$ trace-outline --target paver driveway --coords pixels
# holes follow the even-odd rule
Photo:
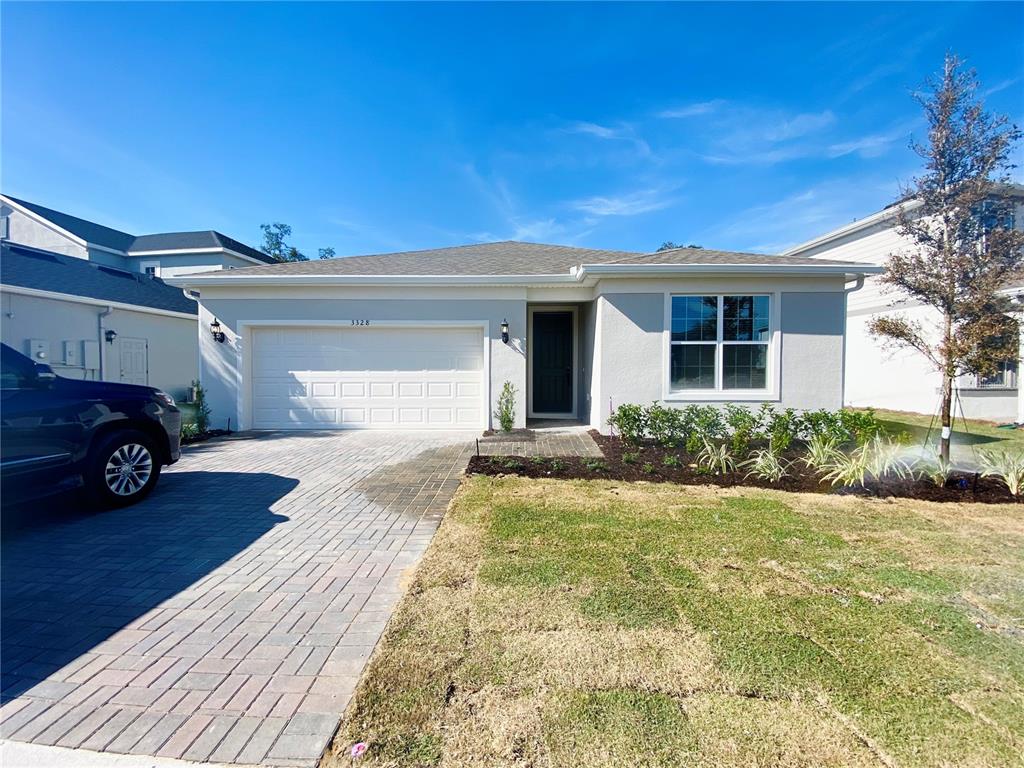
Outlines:
[[[180,462],[166,471],[152,497],[130,509],[70,517],[5,538],[3,545],[3,721],[0,732],[5,739],[102,751],[250,764],[313,765],[326,745],[398,597],[402,575],[423,553],[458,483],[471,443],[466,433],[408,435],[352,432],[321,434],[280,434],[207,443],[188,449]]]

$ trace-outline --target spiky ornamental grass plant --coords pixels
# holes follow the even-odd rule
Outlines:
[[[841,455],[839,438],[834,435],[821,432],[813,435],[807,443],[805,455],[799,459],[810,470],[820,475],[829,472],[836,460]]]
[[[695,458],[698,468],[710,474],[721,475],[731,474],[736,468],[736,461],[732,451],[727,444],[717,444],[706,439],[702,448]]]
[[[982,476],[989,477],[997,477],[1004,482],[1012,495],[1019,496],[1024,486],[1024,452],[992,449],[979,451],[980,462],[982,470]]]
[[[781,458],[777,452],[770,447],[754,450],[749,459],[743,462],[738,466],[748,470],[746,477],[755,477],[761,480],[777,483],[788,474],[790,464]]]
[[[1010,275],[1024,265],[1024,233],[1012,228],[1012,201],[1000,192],[999,184],[1009,180],[1011,150],[1022,134],[1006,117],[989,115],[975,96],[978,85],[974,72],[965,68],[953,54],[947,55],[941,76],[927,81],[928,92],[916,95],[929,124],[928,144],[911,144],[925,164],[925,172],[906,189],[897,211],[897,232],[909,240],[909,247],[890,255],[882,281],[899,293],[898,301],[909,298],[938,311],[941,320],[930,327],[901,315],[877,317],[868,326],[872,334],[895,346],[911,348],[921,353],[942,378],[940,458],[949,461],[954,380],[961,374],[993,374],[999,366],[1018,357],[1018,325],[1007,313],[1011,311],[1010,298],[1000,293]]]

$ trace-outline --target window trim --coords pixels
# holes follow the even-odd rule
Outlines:
[[[781,364],[781,336],[779,319],[782,292],[774,291],[734,289],[724,290],[684,291],[664,291],[663,353],[662,374],[662,400],[669,402],[678,401],[766,401],[779,400]],[[716,340],[712,341],[696,341],[676,342],[675,345],[688,345],[711,344],[715,345],[715,389],[701,389],[673,390],[671,386],[672,310],[672,298],[677,297],[715,295],[718,303]],[[769,325],[767,347],[766,387],[762,389],[723,389],[724,358],[722,350],[725,345],[743,345],[762,342],[724,339],[724,296],[765,296],[769,298]]]

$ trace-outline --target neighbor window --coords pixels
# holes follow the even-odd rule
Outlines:
[[[671,297],[671,322],[670,387],[672,391],[699,390],[767,390],[768,349],[770,336],[770,297],[765,295],[687,295]]]
[[[995,372],[989,375],[976,375],[976,387],[980,389],[1008,389],[1015,388],[1016,384],[1016,370],[1017,366],[1015,361],[1008,361],[1001,364]]]

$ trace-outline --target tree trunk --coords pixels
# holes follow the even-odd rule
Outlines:
[[[945,317],[943,365],[942,397],[940,414],[941,418],[940,459],[944,462],[948,462],[950,457],[950,448],[952,428],[952,406],[954,377],[952,372],[949,358],[952,330],[951,316],[947,313]]]

